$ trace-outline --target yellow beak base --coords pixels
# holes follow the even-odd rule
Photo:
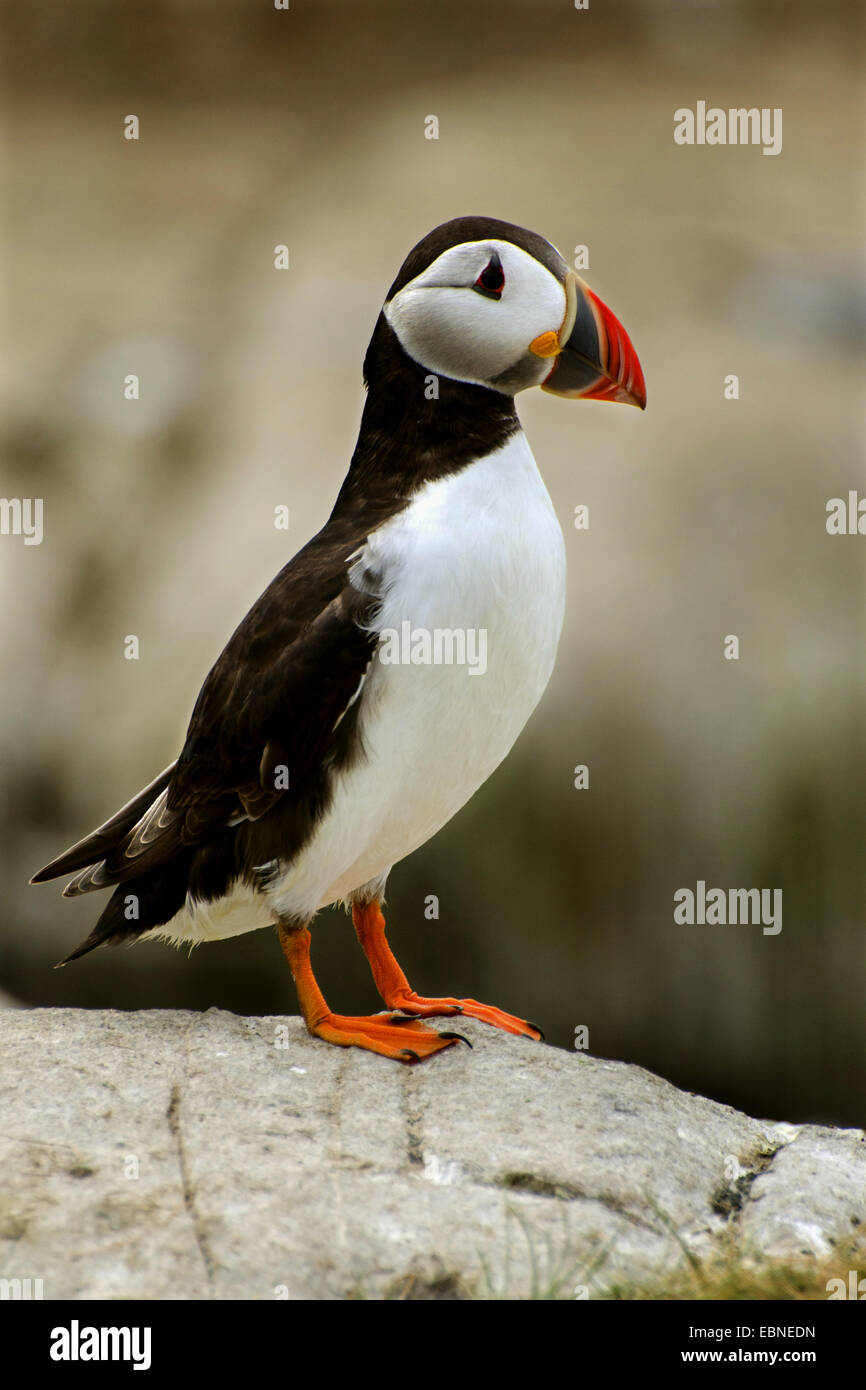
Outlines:
[[[539,358],[551,358],[557,356],[562,349],[557,334],[552,331],[547,331],[536,337],[529,345],[529,350]]]

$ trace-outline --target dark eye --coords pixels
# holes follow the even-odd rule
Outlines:
[[[499,256],[495,251],[475,282],[473,288],[487,297],[493,298],[498,300],[501,296],[505,281],[504,270]]]

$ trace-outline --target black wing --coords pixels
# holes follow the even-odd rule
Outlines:
[[[33,876],[30,882],[35,885],[82,868],[101,858],[117,845],[153,803],[167,785],[176,764],[175,761],[105,823],[55,859]]]
[[[358,694],[378,640],[370,622],[380,601],[375,585],[366,580],[361,588],[349,580],[349,562],[367,537],[330,524],[286,565],[240,624],[205,681],[193,712],[180,758],[108,822],[33,876],[38,883],[76,869],[83,869],[64,891],[69,896],[138,878],[242,822],[257,821],[284,799],[298,803],[321,792],[321,768],[336,756],[340,725]]]

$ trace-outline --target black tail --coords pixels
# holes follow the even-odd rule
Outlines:
[[[183,906],[189,888],[191,864],[196,851],[192,848],[138,878],[118,885],[88,937],[54,968],[59,968],[83,956],[102,944],[119,944],[124,941],[130,941],[154,928],[168,923]]]

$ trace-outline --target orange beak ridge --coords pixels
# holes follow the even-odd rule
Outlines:
[[[551,393],[575,399],[588,399],[636,405],[643,410],[646,405],[646,388],[643,372],[635,349],[623,326],[603,301],[573,272],[569,272],[569,283],[566,287],[570,305],[574,295],[573,322],[568,336],[555,355],[551,369],[542,384],[542,389]]]

